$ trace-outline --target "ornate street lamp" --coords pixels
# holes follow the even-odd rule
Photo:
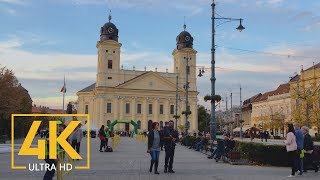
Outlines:
[[[211,57],[211,79],[210,77],[211,83],[211,97],[215,96],[215,83],[216,79],[215,74],[215,20],[226,20],[226,22],[237,21],[241,22],[240,23],[240,24],[236,29],[240,31],[240,32],[244,30],[245,29],[242,24],[243,19],[238,19],[221,17],[217,18],[215,16],[215,0],[213,0],[212,3],[212,27],[212,38]],[[215,101],[211,101],[211,113],[210,126],[211,140],[216,140],[216,128],[215,109]]]

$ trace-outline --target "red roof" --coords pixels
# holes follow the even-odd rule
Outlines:
[[[62,113],[62,109],[51,109],[47,107],[40,107],[32,106],[32,113],[36,114],[37,113],[41,113],[56,114],[60,114]]]
[[[320,63],[319,63],[317,64],[316,64],[313,66],[305,70],[303,71],[305,71],[315,68],[320,68]]]

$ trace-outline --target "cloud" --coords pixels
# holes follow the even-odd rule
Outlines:
[[[114,0],[72,0],[73,5],[107,5],[110,9],[121,8],[142,8],[147,9],[158,8],[156,9],[165,8],[171,8],[187,12],[188,16],[193,16],[203,12],[203,8],[211,3],[206,0],[197,0],[197,4],[196,2],[195,4],[193,0],[181,0],[179,1],[163,0]],[[165,3],[166,7],[163,6]]]
[[[21,41],[17,36],[12,36],[10,40],[0,41],[0,56],[1,64],[13,70],[18,78],[28,90],[37,105],[41,105],[53,107],[57,107],[61,106],[61,95],[59,91],[63,83],[63,76],[66,75],[67,83],[68,95],[75,97],[76,92],[94,83],[96,79],[97,59],[97,54],[89,54],[85,55],[51,52],[42,53],[32,52],[23,49],[24,44],[29,43]],[[269,56],[262,54],[243,53],[226,49],[217,48],[216,57],[216,78],[217,76],[216,91],[219,94],[225,94],[238,88],[240,82],[243,86],[243,99],[251,96],[257,93],[272,90],[282,83],[288,81],[290,76],[299,70],[302,63],[306,68],[311,66],[314,59],[304,59],[291,57],[294,55],[299,56],[318,56],[318,45],[308,46],[297,46],[291,49],[287,45],[283,44],[266,48],[263,51],[281,54],[290,54],[291,56],[287,57]],[[165,53],[152,51],[126,51],[121,54],[121,63],[124,65],[124,69],[132,69],[134,64],[136,70],[143,70],[147,64],[147,70],[154,70],[158,67],[158,72],[165,72],[167,68],[172,73],[173,58],[169,52]],[[198,79],[198,89],[200,92],[199,98],[209,93],[211,89],[210,80],[210,63],[211,55],[208,53],[199,52],[197,58],[197,65],[207,67],[204,76]],[[206,103],[199,99],[200,104],[206,104]],[[140,47],[144,47],[142,43]]]
[[[33,102],[33,104],[36,104],[38,106],[44,106],[49,107],[53,109],[62,109],[63,99],[62,95],[60,96],[49,97],[41,98],[32,98]],[[67,105],[67,103],[71,101],[75,101],[77,100],[77,96],[65,96],[65,102]],[[66,109],[66,104],[65,106],[64,108]]]
[[[3,3],[3,4],[18,5],[25,5],[26,3],[26,1],[20,0],[0,0],[0,4]]]
[[[2,6],[0,3],[0,13],[11,15],[16,15],[16,10],[13,9],[6,6]]]
[[[20,41],[18,40],[20,39],[14,38],[4,41],[1,42],[0,40],[0,52],[3,51],[10,49],[21,47],[24,44]]]

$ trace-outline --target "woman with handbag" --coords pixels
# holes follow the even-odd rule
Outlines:
[[[297,146],[295,132],[293,125],[294,124],[288,124],[288,133],[284,142],[286,146],[286,149],[288,153],[291,169],[291,175],[287,176],[290,177],[295,177],[295,174],[297,170],[297,168],[295,164],[295,160],[297,159],[299,155],[297,153]]]
[[[159,130],[159,123],[157,122],[153,122],[152,125],[152,129],[149,133],[148,138],[148,148],[147,152],[150,153],[151,157],[151,162],[149,172],[152,172],[153,166],[154,164],[154,174],[159,174],[158,169],[159,160],[160,150],[161,138],[162,140],[161,134]]]
[[[99,138],[101,142],[100,143],[100,150],[98,151],[103,152],[102,148],[106,148],[105,145],[106,134],[105,131],[105,127],[106,126],[102,125],[99,131]]]

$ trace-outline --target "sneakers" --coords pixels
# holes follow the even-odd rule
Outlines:
[[[288,175],[290,176],[286,176],[289,178],[297,177],[294,175]]]
[[[169,170],[168,173],[175,173],[175,171],[171,170]]]

